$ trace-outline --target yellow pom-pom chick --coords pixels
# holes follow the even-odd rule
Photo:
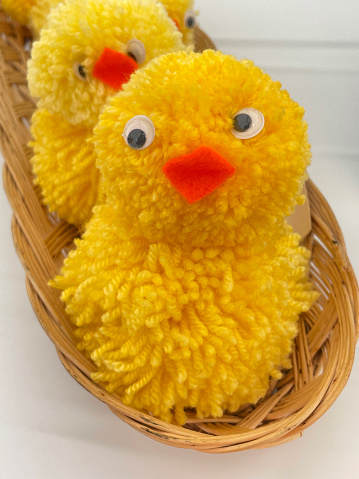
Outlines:
[[[92,377],[120,396],[125,404],[179,424],[186,423],[186,408],[196,408],[197,417],[221,417],[226,409],[234,413],[241,405],[257,402],[267,391],[270,377],[281,378],[283,368],[289,368],[292,342],[296,335],[299,314],[309,309],[316,296],[307,280],[309,252],[299,245],[300,237],[293,234],[284,219],[294,208],[303,184],[310,156],[304,112],[275,81],[252,63],[208,50],[201,54],[170,54],[157,59],[133,76],[122,92],[112,98],[95,129],[95,145],[107,203],[94,207],[94,215],[77,247],[66,260],[61,275],[52,284],[63,291],[62,296],[74,325],[79,347],[96,363],[97,371]]]
[[[183,34],[184,42],[187,46],[193,46],[194,38],[193,32],[195,27],[197,23],[197,17],[198,13],[194,9],[194,0],[162,0],[162,4],[163,3],[169,15],[173,20],[176,24],[178,28]]]
[[[98,173],[95,163],[95,156],[91,140],[93,127],[108,96],[119,90],[137,68],[145,66],[150,60],[165,53],[186,49],[180,34],[161,3],[154,0],[67,0],[53,9],[50,15],[48,28],[43,30],[39,41],[34,43],[28,71],[29,88],[33,96],[40,98],[39,109],[33,116],[32,125],[34,156],[32,162],[37,184],[41,186],[45,204],[61,218],[78,225],[85,223],[90,217],[92,209],[98,198]]]

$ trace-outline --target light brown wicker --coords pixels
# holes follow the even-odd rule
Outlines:
[[[79,233],[75,228],[49,214],[41,204],[39,190],[33,186],[30,164],[31,150],[26,146],[30,137],[28,126],[35,104],[28,91],[26,81],[26,64],[29,54],[30,34],[25,28],[13,23],[0,8],[0,122],[1,144],[5,162],[3,174],[4,185],[14,213],[12,227],[15,246],[26,272],[26,284],[31,303],[42,326],[55,345],[61,361],[69,373],[92,394],[105,403],[121,419],[144,434],[160,442],[182,448],[191,448],[204,452],[221,453],[274,446],[301,436],[303,431],[321,417],[337,398],[347,381],[353,363],[355,346],[358,336],[358,286],[347,256],[343,236],[329,205],[311,181],[308,185],[314,232],[307,241],[314,248],[311,266],[311,280],[322,296],[309,313],[300,317],[300,335],[296,339],[293,357],[294,368],[278,383],[273,383],[266,398],[255,407],[250,406],[219,420],[199,420],[192,416],[185,427],[178,427],[161,421],[123,405],[117,396],[111,395],[100,385],[93,383],[89,377],[95,367],[76,349],[71,327],[57,292],[46,285],[50,279],[59,272],[64,254]],[[197,29],[196,38],[199,49],[214,46],[205,34]]]

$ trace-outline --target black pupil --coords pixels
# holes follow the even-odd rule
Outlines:
[[[127,56],[131,58],[132,59],[137,63],[137,60],[135,55],[131,52],[127,52]]]
[[[139,149],[143,147],[145,145],[146,141],[146,135],[144,131],[140,129],[133,129],[129,134],[127,140],[129,146],[134,149]]]
[[[85,68],[81,65],[79,65],[78,70],[80,75],[84,78],[86,78],[86,73]]]
[[[233,121],[234,129],[239,132],[246,132],[250,127],[252,123],[252,119],[251,118],[248,114],[242,113],[234,117]]]
[[[193,28],[195,25],[195,18],[193,17],[189,17],[187,20],[187,27],[189,28]]]

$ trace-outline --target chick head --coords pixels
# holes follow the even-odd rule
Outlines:
[[[144,66],[152,59],[167,52],[184,50],[182,37],[161,3],[153,0],[67,0],[53,9],[49,17],[48,27],[41,32],[40,40],[34,44],[28,72],[29,85],[32,95],[40,98],[40,104],[51,113],[60,115],[70,123],[93,127],[108,96],[119,90],[139,66]]]
[[[216,246],[247,241],[259,235],[264,238],[273,224],[283,224],[284,217],[290,214],[296,205],[305,177],[305,172],[310,160],[310,146],[307,139],[307,126],[303,119],[304,111],[281,86],[248,60],[239,61],[233,57],[208,50],[202,54],[192,53],[169,54],[155,60],[147,67],[134,75],[123,91],[112,98],[95,129],[95,142],[102,179],[102,186],[108,201],[134,232],[153,242],[182,242],[196,246],[212,245]]]
[[[189,46],[193,46],[194,34],[193,36],[194,29],[197,23],[197,12],[194,11],[194,0],[161,0],[166,9],[169,15],[173,20],[183,35],[184,43]]]

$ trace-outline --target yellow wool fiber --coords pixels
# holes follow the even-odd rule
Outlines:
[[[61,290],[66,309],[74,325],[79,348],[98,366],[92,378],[120,396],[125,404],[150,413],[166,421],[182,424],[186,422],[186,408],[195,408],[198,417],[221,417],[226,410],[233,412],[244,404],[255,403],[266,394],[271,377],[280,379],[283,368],[290,368],[290,355],[300,313],[308,310],[317,296],[307,279],[309,254],[283,219],[293,210],[301,189],[310,157],[303,111],[276,82],[249,61],[240,61],[217,52],[207,51],[203,54],[169,54],[156,60],[134,75],[123,91],[111,99],[95,130],[95,142],[106,204],[96,207],[82,239],[76,241],[77,249],[69,254],[62,271],[52,284]],[[202,145],[206,145],[222,155],[235,167],[235,175],[206,197],[191,205],[175,190],[162,171],[162,166],[172,158],[192,152]],[[135,115],[145,115],[152,119],[156,132],[154,143],[142,150],[132,150],[121,136],[125,126]],[[242,141],[232,135],[233,115],[246,106],[262,111],[266,121],[264,129],[254,138]]]
[[[81,224],[89,219],[98,194],[98,175],[95,164],[93,146],[90,141],[93,128],[108,96],[115,94],[113,89],[92,76],[93,67],[105,48],[125,52],[127,43],[133,39],[141,40],[146,50],[145,65],[152,59],[170,51],[184,50],[181,35],[167,14],[162,4],[153,0],[67,0],[51,11],[48,28],[41,32],[40,40],[34,43],[28,73],[29,86],[33,96],[40,98],[39,109],[33,120],[32,132],[34,139],[33,146],[35,153],[32,163],[44,196],[44,203],[48,205],[51,211],[56,211],[60,217],[76,224]],[[87,77],[85,82],[80,79],[73,73],[76,62],[84,66]]]
[[[38,38],[42,29],[47,27],[48,21],[48,16],[53,8],[57,6],[60,2],[60,0],[34,0],[34,4],[30,12],[29,17],[29,21],[28,23],[35,37]]]
[[[98,202],[98,192],[99,172],[96,166],[96,156],[91,138],[92,134],[91,130],[80,125],[72,125],[59,116],[51,115],[47,110],[39,108],[34,114],[32,120],[32,134],[37,141],[33,142],[35,156],[31,159],[35,176],[34,183],[41,186],[43,199],[51,212],[56,212],[60,218],[65,218],[68,222],[80,225],[86,223],[91,217],[93,205]]]

